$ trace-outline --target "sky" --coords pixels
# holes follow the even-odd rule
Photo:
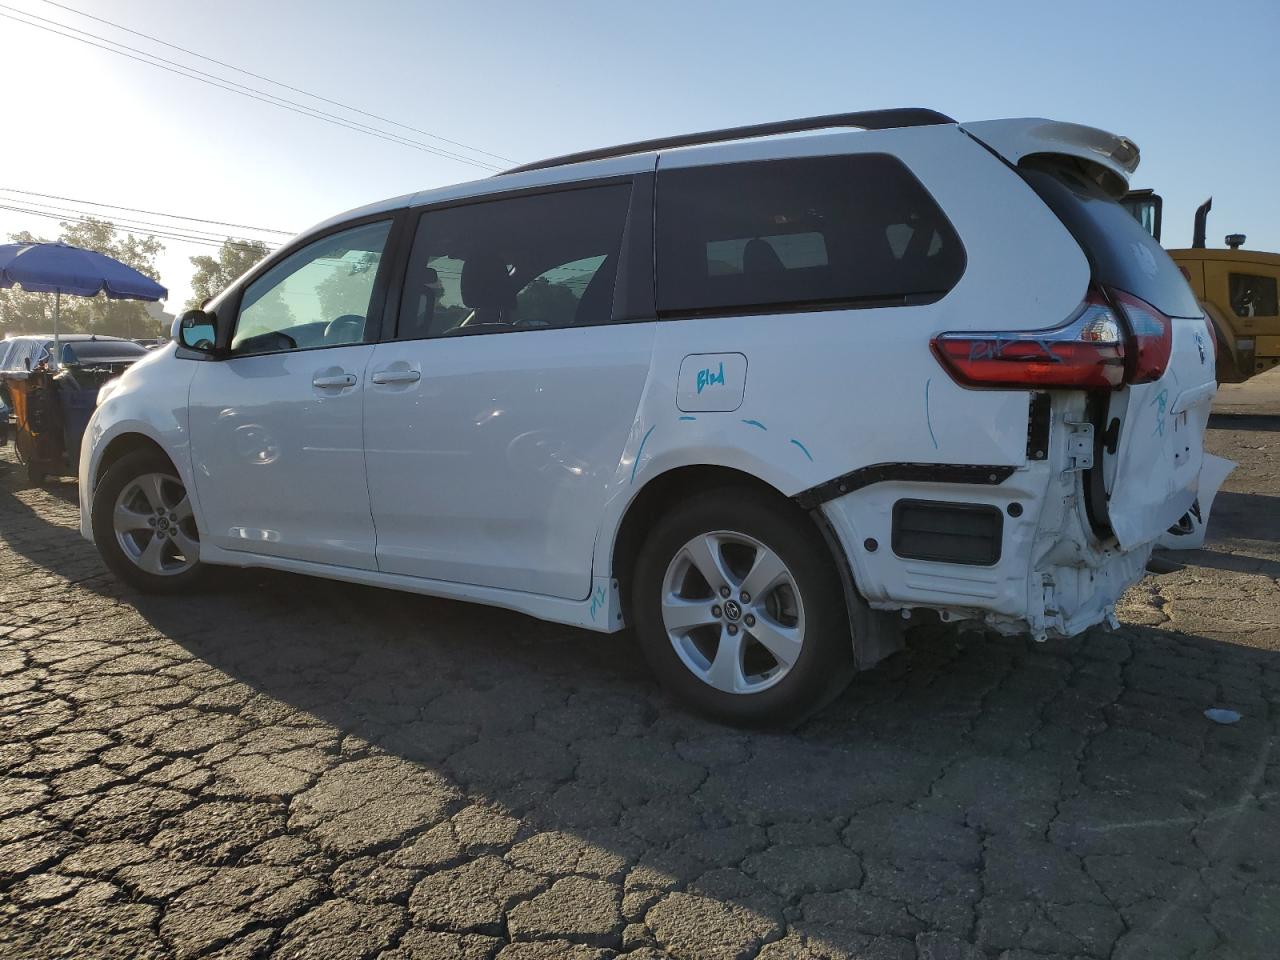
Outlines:
[[[1280,2],[938,2],[644,0],[633,3],[469,0],[465,3],[327,0],[218,0],[58,0],[0,0],[0,15],[22,10],[446,151],[499,166],[586,148],[676,133],[819,114],[898,106],[931,107],[962,120],[1040,115],[1099,127],[1131,137],[1143,151],[1134,187],[1153,187],[1164,196],[1164,244],[1189,246],[1194,208],[1212,194],[1209,242],[1220,247],[1227,232],[1245,232],[1249,249],[1280,250],[1280,123],[1276,123]],[[68,205],[9,191],[20,190],[294,232],[362,203],[488,175],[489,170],[307,117],[0,17],[0,69],[7,113],[0,143],[0,206]],[[83,17],[73,8],[306,91],[491,154],[483,154],[335,107]],[[215,247],[166,238],[159,265],[173,311],[190,295],[191,258]],[[56,236],[57,221],[0,209],[0,237],[21,229]],[[118,216],[171,224],[151,215],[117,212]],[[283,235],[229,231],[278,241]]]

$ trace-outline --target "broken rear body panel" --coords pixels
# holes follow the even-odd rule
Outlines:
[[[1213,493],[1197,501],[1204,459],[1203,438],[1215,390],[1213,344],[1193,298],[1168,257],[1109,200],[1122,193],[1139,155],[1131,141],[1077,125],[1031,120],[1008,120],[964,126],[1012,166],[1038,168],[1026,176],[1090,259],[1090,284],[1112,292],[1150,297],[1166,313],[1170,343],[1167,368],[1153,381],[1127,384],[1111,393],[1053,390],[1038,394],[1028,407],[1026,456],[1005,479],[992,472],[987,482],[957,484],[940,468],[934,477],[870,485],[824,502],[821,509],[844,546],[864,596],[873,607],[893,610],[921,606],[939,611],[945,619],[977,619],[1002,632],[1030,631],[1037,639],[1067,636],[1114,617],[1113,606],[1125,589],[1142,576],[1150,551],[1166,530],[1191,516],[1202,540]],[[914,530],[903,503],[951,504],[917,514]],[[1053,317],[1034,311],[1045,319],[1022,327],[1053,326]],[[1027,259],[1029,270],[1044,271],[1044,260]],[[995,336],[987,349],[997,355],[1003,343]],[[1016,213],[1005,222],[1016,232]]]

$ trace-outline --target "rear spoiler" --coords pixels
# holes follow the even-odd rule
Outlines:
[[[1128,138],[1087,126],[1038,118],[1021,118],[964,123],[960,125],[963,130],[1014,166],[1031,157],[1061,156],[1070,157],[1083,162],[1090,171],[1092,177],[1107,193],[1119,199],[1128,189],[1129,178],[1138,168],[1140,152],[1136,144]]]

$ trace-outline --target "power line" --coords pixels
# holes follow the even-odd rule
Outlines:
[[[90,218],[110,222],[115,225],[125,227],[153,227],[168,231],[200,236],[218,242],[225,238],[230,239],[226,233],[189,227],[182,224],[160,223],[132,218],[123,218],[93,210],[87,210],[81,207],[71,207],[30,200],[18,200],[0,195],[0,202],[23,203],[31,207],[44,209],[52,212],[86,216]],[[240,239],[248,241],[255,238],[241,237]],[[0,193],[5,192],[0,187]]]
[[[358,122],[346,119],[316,108],[227,79],[72,26],[0,3],[2,8],[42,22],[34,23],[1,13],[0,16],[108,51],[200,82],[209,83],[220,88],[334,124],[445,158],[492,171],[500,169],[486,162],[473,160],[460,155]],[[84,36],[79,38],[52,28],[59,27]],[[102,46],[93,39],[113,46]],[[131,54],[140,54],[143,59]]]
[[[331,99],[197,52],[123,25],[85,12],[53,0],[41,0],[50,5],[143,38],[197,58],[330,104],[364,116],[444,142],[510,164],[516,164],[514,160],[430,132],[395,121],[336,100]]]
[[[255,249],[250,245],[230,239],[222,242],[170,232],[133,230],[125,228],[124,232],[142,236],[148,236],[159,239],[166,239],[219,248],[225,243],[244,249]],[[98,218],[60,215],[26,207],[0,203],[0,210],[4,210],[59,221],[104,222]],[[268,253],[275,248],[268,247]]]
[[[55,207],[51,205],[18,205],[19,201],[0,196],[0,209],[40,216],[51,219],[84,222],[106,223],[115,228],[127,233],[190,242],[196,242],[221,248],[224,242],[247,249],[256,249],[256,243],[262,243],[269,251],[277,248],[260,241],[231,238],[220,238],[215,235],[188,233],[179,228],[158,224],[154,230],[139,229],[134,222],[106,218],[87,211]]]
[[[81,37],[38,23],[0,12],[1,17],[109,52],[205,84],[305,116],[444,158],[494,172],[501,168],[486,162],[474,160],[354,121],[250,87],[166,59],[89,32],[1,4],[0,7],[86,36]],[[84,37],[91,37],[104,42],[98,43]]]
[[[0,191],[5,192],[87,205],[168,218],[228,227],[293,236],[297,231],[291,231],[180,215],[95,201],[48,194],[14,188],[0,187]]]

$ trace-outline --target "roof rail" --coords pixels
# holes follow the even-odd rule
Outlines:
[[[716,143],[790,133],[842,127],[848,127],[871,130],[956,123],[953,118],[927,108],[899,108],[836,114],[756,124],[654,139],[578,152],[517,166],[503,173],[516,173],[544,169],[589,161],[686,146]]]

